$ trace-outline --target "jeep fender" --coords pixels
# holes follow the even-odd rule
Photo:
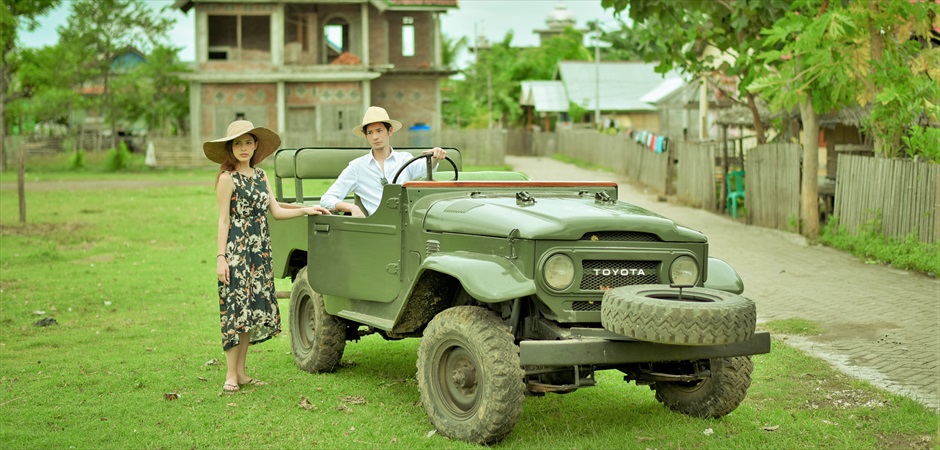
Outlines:
[[[475,299],[484,303],[496,303],[535,294],[536,290],[535,282],[522,274],[519,269],[504,257],[470,253],[457,253],[439,252],[428,256],[420,266],[417,275],[418,279],[424,271],[430,270],[446,274],[458,279],[468,294]]]
[[[728,292],[738,294],[744,293],[744,285],[743,281],[736,271],[726,262],[718,258],[713,257],[709,257],[708,260],[706,281],[704,283],[704,287]]]

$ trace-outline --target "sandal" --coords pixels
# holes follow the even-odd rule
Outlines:
[[[249,386],[247,385],[256,386],[260,386],[267,385],[268,383],[257,379],[253,379],[253,378],[248,381],[243,383],[239,383],[239,386]]]
[[[223,384],[223,392],[230,393],[235,393],[239,391],[239,386],[228,383]]]

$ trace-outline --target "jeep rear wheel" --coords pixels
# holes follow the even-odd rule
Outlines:
[[[298,272],[293,284],[290,302],[290,334],[292,351],[296,365],[301,369],[311,373],[332,372],[340,362],[344,351],[345,344],[346,326],[344,322],[326,312],[322,294],[313,291],[308,282],[306,274],[307,268],[305,267]]]
[[[749,356],[726,358],[710,360],[710,377],[699,381],[691,382],[655,382],[650,384],[650,388],[656,392],[656,399],[671,410],[691,416],[705,418],[716,418],[724,416],[734,410],[744,399],[750,384],[753,364]]]
[[[486,445],[501,440],[512,431],[521,413],[524,399],[524,373],[519,364],[519,350],[509,329],[495,314],[483,308],[470,306],[458,306],[446,310],[436,315],[426,328],[418,350],[417,377],[422,403],[431,423],[444,437]]]
[[[656,285],[638,285],[617,288],[607,291],[604,295],[601,307],[601,319],[603,327],[609,331],[643,341],[667,344],[686,345],[722,345],[744,341],[751,338],[756,326],[756,307],[751,300],[736,294],[705,288],[688,288],[680,290]]]

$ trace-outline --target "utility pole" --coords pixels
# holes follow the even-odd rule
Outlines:
[[[491,71],[489,68],[487,71],[487,89],[489,118],[488,121],[488,129],[493,129],[493,117],[492,96],[491,75]]]

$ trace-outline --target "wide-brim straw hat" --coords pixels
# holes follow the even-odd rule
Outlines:
[[[370,124],[380,122],[388,123],[392,126],[391,131],[393,132],[402,128],[402,123],[396,120],[390,119],[388,113],[384,108],[372,106],[367,109],[361,124],[353,129],[353,132],[361,136],[365,136],[363,131],[363,127]]]
[[[265,127],[255,127],[250,121],[244,120],[236,120],[229,125],[226,132],[227,136],[223,138],[205,142],[203,145],[204,154],[211,160],[217,163],[222,164],[225,160],[227,151],[225,143],[245,134],[251,134],[255,136],[257,141],[257,147],[251,160],[252,166],[255,166],[272,153],[281,145],[281,139],[277,133]]]

